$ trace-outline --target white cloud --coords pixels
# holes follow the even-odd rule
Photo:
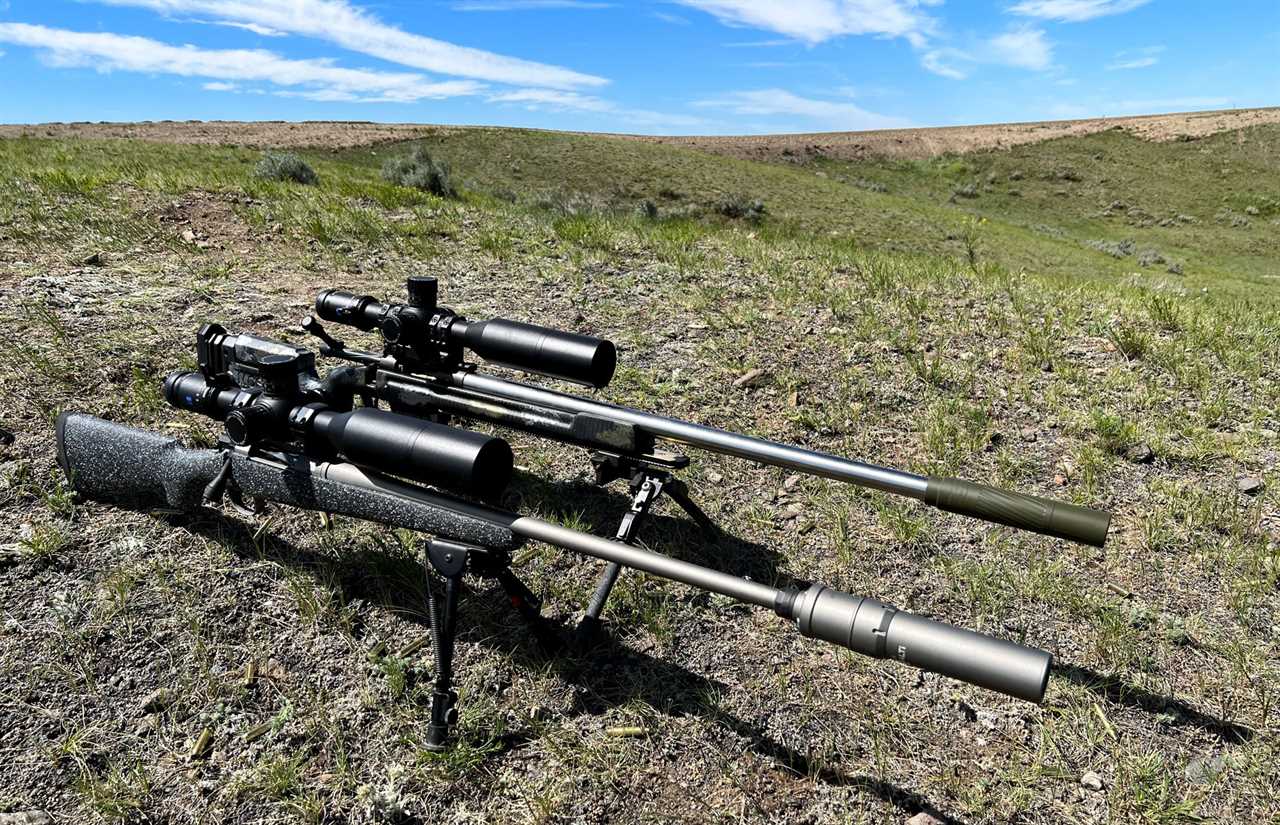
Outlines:
[[[1101,108],[1105,113],[1115,115],[1128,115],[1154,113],[1162,113],[1220,108],[1230,105],[1230,99],[1223,97],[1189,97],[1182,97],[1116,101],[1104,104]]]
[[[653,11],[652,16],[661,21],[674,25],[678,25],[685,26],[690,25],[691,21],[684,17],[677,15],[661,11]]]
[[[921,47],[936,25],[932,19],[921,11],[921,7],[935,5],[939,0],[789,0],[785,3],[774,0],[674,0],[679,3],[708,12],[727,24],[773,31],[804,42],[815,44],[838,36],[871,34],[889,37],[903,37]]]
[[[991,62],[1036,71],[1044,71],[1052,65],[1052,47],[1045,38],[1045,32],[1041,30],[1027,29],[1016,29],[991,38],[988,42]]]
[[[535,84],[542,87],[563,88],[605,85],[606,79],[560,67],[506,56],[478,49],[461,46],[404,31],[351,4],[348,0],[97,0],[110,5],[141,7],[172,15],[198,14],[328,41],[346,49],[410,67],[458,77],[514,84]]]
[[[1081,22],[1101,17],[1124,13],[1144,5],[1151,0],[1024,0],[1009,8],[1009,12],[1020,15],[1063,22]]]
[[[635,127],[676,129],[705,128],[710,124],[704,118],[623,107],[604,99],[571,91],[534,88],[521,88],[489,95],[486,100],[493,103],[517,104],[532,110],[575,111],[609,115],[624,123]]]
[[[768,40],[723,43],[722,45],[727,48],[770,48],[792,46],[796,44],[796,41],[789,39],[772,39]]]
[[[948,79],[963,80],[969,75],[955,66],[956,62],[973,60],[968,54],[954,49],[937,49],[926,52],[921,59],[922,66],[928,71]]]
[[[1131,70],[1149,67],[1157,64],[1160,59],[1153,57],[1145,57],[1130,60],[1117,62],[1107,65],[1106,69],[1111,71],[1122,70]]]
[[[240,29],[265,37],[281,37],[286,36],[286,32],[253,23],[247,23],[232,21],[190,19],[179,21],[205,25],[215,25]]]
[[[1053,47],[1040,29],[1017,28],[976,43],[970,49],[942,48],[929,50],[922,56],[921,63],[926,70],[944,77],[957,80],[967,78],[971,67],[979,64],[998,65],[1035,71],[1046,71],[1053,67]]]
[[[595,2],[591,0],[460,0],[451,6],[452,10],[466,12],[499,12],[570,8],[575,9],[601,9],[613,7],[613,3]]]
[[[1132,70],[1149,67],[1155,65],[1160,61],[1157,55],[1166,50],[1166,46],[1152,46],[1140,49],[1122,51],[1115,54],[1113,62],[1106,66],[1106,70]]]
[[[202,89],[209,91],[217,91],[224,92],[235,91],[239,88],[237,84],[233,83],[218,81],[213,82],[207,82],[202,85]]]
[[[387,102],[403,102],[478,94],[484,85],[468,80],[433,82],[419,74],[341,68],[329,60],[293,60],[265,50],[210,50],[189,46],[173,46],[146,38],[97,32],[85,33],[18,23],[0,23],[0,41],[43,50],[43,59],[52,66],[92,68],[102,72],[115,70],[210,78],[223,81],[263,81],[286,87],[314,87],[300,91],[309,95],[332,95],[331,100],[357,98]]]
[[[570,91],[547,89],[528,88],[509,91],[491,95],[486,99],[491,102],[508,103],[521,103],[555,108],[602,112],[614,110],[613,104],[603,99]]]
[[[1057,118],[1077,119],[1088,117],[1117,117],[1193,111],[1224,108],[1230,105],[1230,99],[1222,97],[1186,97],[1104,101],[1089,103],[1056,103],[1049,107],[1049,116]]]
[[[772,116],[781,115],[805,118],[816,122],[827,128],[846,130],[858,130],[907,127],[909,122],[900,118],[869,112],[853,104],[801,97],[785,90],[775,88],[732,92],[719,98],[701,101],[696,105],[723,108],[739,115],[760,116]]]

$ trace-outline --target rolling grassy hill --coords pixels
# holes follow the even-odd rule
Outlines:
[[[320,175],[314,187],[255,178],[260,152],[232,147],[32,138],[0,140],[0,428],[0,518],[17,531],[0,543],[0,696],[6,721],[0,811],[42,808],[71,820],[132,821],[411,821],[900,821],[924,811],[945,822],[1186,821],[1274,818],[1280,630],[1280,383],[1275,277],[1280,243],[1280,129],[1264,126],[1184,142],[1149,143],[1117,131],[933,160],[735,159],[684,148],[604,137],[442,128],[414,142],[302,154]],[[298,512],[167,520],[72,502],[52,462],[52,417],[73,408],[202,441],[216,430],[163,404],[160,377],[193,362],[192,337],[202,321],[301,341],[296,323],[323,286],[398,295],[407,274],[439,274],[448,303],[477,318],[501,314],[614,338],[624,363],[606,399],[918,471],[947,473],[1116,511],[1105,553],[971,523],[888,497],[699,454],[687,479],[725,533],[709,541],[668,508],[642,537],[648,546],[759,578],[804,577],[1054,651],[1059,665],[1045,705],[1036,708],[902,667],[820,649],[758,615],[635,574],[624,577],[611,611],[612,640],[589,655],[544,656],[481,583],[469,597],[460,652],[461,744],[443,757],[422,749],[429,686],[419,537],[341,520],[328,530]],[[598,532],[613,532],[627,496],[591,486],[585,457],[518,436],[513,506]],[[537,547],[520,567],[556,616],[570,620],[594,584],[596,564]],[[452,163],[462,195],[446,200],[381,180],[381,164],[420,145]]]

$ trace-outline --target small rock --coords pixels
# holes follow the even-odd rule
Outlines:
[[[29,810],[27,811],[0,814],[0,825],[53,825],[53,821],[50,815],[42,810]]]
[[[1033,427],[1026,427],[1021,430],[1020,434],[1023,441],[1028,442],[1035,442],[1038,438],[1038,431]]]
[[[745,373],[734,380],[733,386],[739,388],[745,388],[758,386],[766,382],[769,376],[766,370],[759,368],[755,368]]]
[[[1092,791],[1100,791],[1105,787],[1102,777],[1097,773],[1093,771],[1087,771],[1080,779],[1080,785]]]
[[[1194,784],[1207,784],[1213,782],[1224,770],[1227,766],[1227,758],[1224,753],[1211,756],[1202,756],[1191,760],[1184,770],[1185,777]]]
[[[1132,445],[1125,450],[1124,455],[1127,460],[1133,463],[1142,464],[1150,463],[1154,458],[1154,451],[1146,444],[1139,443]]]
[[[943,825],[943,821],[926,812],[922,811],[905,820],[905,825]]]
[[[1237,489],[1243,494],[1252,496],[1257,495],[1262,492],[1264,485],[1261,479],[1254,477],[1247,476],[1237,479]]]
[[[189,229],[185,229],[181,234],[183,240],[189,243],[194,243],[197,239],[196,235],[193,230]]]
[[[104,262],[103,254],[99,251],[95,251],[81,260],[80,262],[82,266],[102,266]]]
[[[143,711],[149,714],[161,712],[169,708],[174,702],[176,698],[172,692],[165,688],[158,688],[143,699],[141,706]]]
[[[706,477],[708,482],[712,484],[720,484],[724,479],[722,475],[713,471],[708,473]]]
[[[794,474],[787,477],[783,486],[785,490],[793,490],[801,480],[801,476],[798,474]]]

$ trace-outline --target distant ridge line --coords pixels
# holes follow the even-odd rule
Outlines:
[[[657,136],[516,128],[512,131],[595,136],[685,147],[752,160],[803,159],[816,156],[850,159],[873,157],[920,158],[945,154],[1007,148],[1062,137],[1080,136],[1118,128],[1142,138],[1157,141],[1201,138],[1217,133],[1280,122],[1280,107],[1258,108],[976,125],[886,129],[882,130],[731,136]],[[506,129],[510,127],[378,123],[366,121],[148,121],[135,123],[90,123],[0,124],[0,138],[27,137],[129,139],[169,143],[244,146],[254,148],[298,148],[345,149],[413,139],[443,132]]]

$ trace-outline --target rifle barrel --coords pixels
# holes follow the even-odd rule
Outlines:
[[[456,388],[576,414],[589,414],[628,424],[655,437],[753,461],[918,499],[938,509],[1101,548],[1107,537],[1112,514],[1085,507],[999,489],[958,479],[920,475],[867,463],[597,401],[463,370],[444,376]]]
[[[520,537],[549,544],[771,610],[794,624],[803,635],[836,644],[875,658],[890,658],[1029,701],[1043,700],[1053,656],[1046,652],[915,615],[878,601],[813,585],[801,593],[785,590],[544,521],[472,504],[466,514],[498,524]],[[329,465],[328,477],[355,487],[397,493],[413,501],[423,500],[422,493],[413,487],[351,465]]]
[[[632,424],[660,438],[771,465],[789,468],[828,478],[923,500],[928,484],[927,477],[893,469],[671,418],[652,414],[626,407],[593,401],[564,393],[465,371],[452,373],[451,379],[455,386],[573,413],[590,413]]]

